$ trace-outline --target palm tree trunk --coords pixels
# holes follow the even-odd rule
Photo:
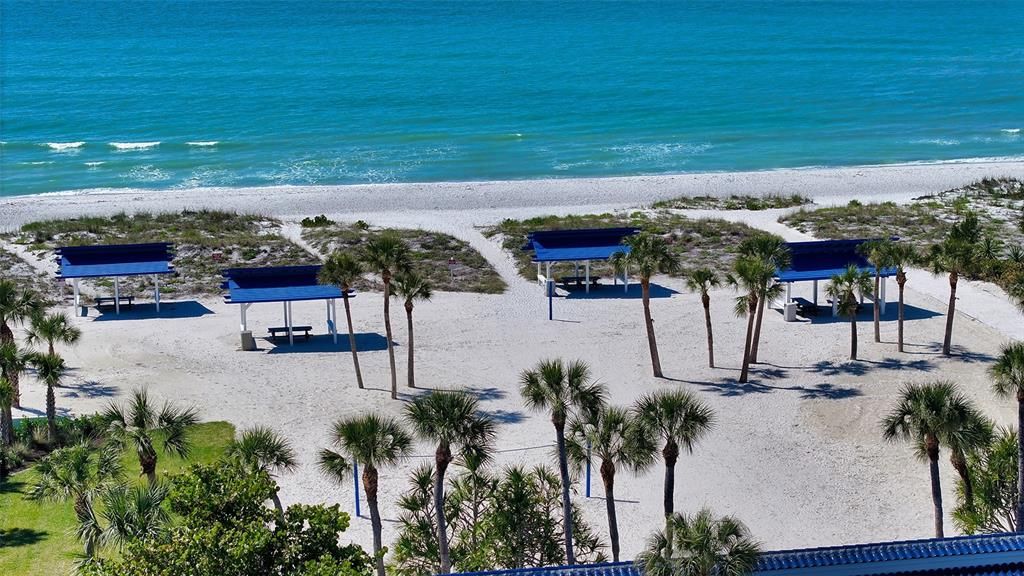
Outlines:
[[[949,274],[950,293],[948,305],[944,341],[942,351],[944,355],[949,356],[951,353],[951,340],[955,310],[956,293],[958,277],[958,273],[954,271]]]
[[[20,376],[16,370],[12,373],[7,375],[8,380],[12,386],[13,392],[13,396],[12,407],[21,409],[20,398],[21,400],[20,391]]]
[[[408,364],[407,368],[408,374],[408,388],[415,388],[414,369],[414,342],[413,319],[413,305],[411,301],[407,301],[405,305],[407,316],[408,343]]]
[[[653,369],[653,375],[658,378],[663,377],[653,324],[653,321],[650,310],[650,282],[649,278],[641,278],[642,295],[645,323]]]
[[[57,441],[56,415],[55,410],[55,393],[52,385],[47,384],[46,401],[47,432],[47,442],[53,447]]]
[[[9,405],[3,407],[0,411],[0,443],[4,446],[10,446],[13,442],[13,422],[12,409]]]
[[[876,273],[874,281],[874,305],[873,310],[874,334],[875,342],[880,342],[880,303],[879,298],[881,277],[877,268],[876,269]]]
[[[444,509],[444,476],[448,465],[451,460],[450,448],[445,444],[439,444],[435,456],[435,466],[436,466],[433,489],[434,497],[435,515],[437,526],[438,545],[440,564],[440,574],[448,574],[451,570],[451,566],[446,517]]]
[[[1024,533],[1024,389],[1018,389],[1017,395],[1018,405],[1018,476],[1017,480],[1018,498],[1016,524],[1015,528],[1018,533]]]
[[[746,336],[745,341],[744,354],[739,381],[741,383],[746,383],[748,379],[751,349],[755,317],[757,305],[757,299],[756,295],[752,294],[748,297],[748,318]]]
[[[397,399],[397,381],[396,366],[390,316],[390,279],[384,281],[384,315],[389,361],[391,381],[391,399]]]
[[[564,431],[564,419],[553,418],[556,431],[556,437],[561,485],[563,516],[563,531],[567,565],[572,566],[576,564],[573,546],[573,535],[572,512],[569,488],[570,482]]]
[[[856,311],[855,307],[853,312],[850,317],[851,321],[851,360],[857,360],[858,350]]]
[[[278,516],[282,521],[284,518],[284,509],[277,490],[275,490],[271,497],[273,503],[277,512],[278,512]]]
[[[934,521],[935,535],[938,539],[944,537],[942,497],[941,490],[938,458],[939,452],[937,442],[934,438],[926,439],[931,481],[931,488],[934,511]]]
[[[343,296],[343,302],[348,328],[349,341],[357,382],[358,386],[361,390],[364,388],[363,380],[361,374],[359,363],[352,319],[349,300],[346,286]]]
[[[147,476],[148,484],[151,486],[155,484],[157,480],[156,470],[157,460],[157,456],[155,452],[150,453],[140,453],[139,456],[140,467],[143,473]]]
[[[904,350],[904,295],[906,279],[905,275],[897,278],[899,291],[898,316],[898,351],[902,353]]]
[[[605,489],[606,510],[608,519],[609,535],[614,563],[618,562],[620,550],[614,494],[614,482],[615,468],[613,463],[609,460],[603,460],[601,466],[601,473]]]
[[[710,311],[710,299],[709,295],[705,294],[702,297],[702,301],[705,314],[706,330],[708,346],[708,357],[709,367],[714,368],[714,351],[713,338],[712,321]]]
[[[665,463],[664,490],[663,506],[665,518],[669,518],[674,513],[674,489],[675,467],[677,462],[679,451],[678,446],[673,440],[667,440],[662,452]]]
[[[758,300],[757,310],[756,314],[757,316],[751,345],[750,360],[751,363],[758,363],[758,356],[759,342],[765,302],[765,297],[762,295]]]
[[[964,502],[968,510],[973,510],[973,501],[974,497],[973,488],[973,483],[966,462],[964,453],[958,449],[953,449],[951,452],[950,462],[960,477],[964,488]]]
[[[377,576],[385,576],[383,557],[381,553],[382,547],[382,525],[379,510],[377,494],[378,490],[378,472],[376,468],[366,463],[364,470],[362,479],[367,500],[370,511],[371,523],[373,535],[373,551],[376,568]]]

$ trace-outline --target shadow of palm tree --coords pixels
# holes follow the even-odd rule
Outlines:
[[[488,401],[502,399],[506,397],[507,393],[504,391],[495,387],[486,387],[482,388],[476,387],[467,387],[463,390],[472,395],[476,396],[479,401]]]
[[[843,374],[858,376],[868,373],[872,368],[868,365],[862,362],[852,361],[840,363],[836,363],[831,361],[821,361],[811,366],[809,371],[827,376],[835,376]]]
[[[513,424],[520,423],[525,420],[524,414],[520,411],[511,411],[500,409],[496,410],[490,411],[482,411],[482,413],[492,418],[496,422],[500,424]]]
[[[854,388],[842,387],[826,383],[816,385],[812,387],[798,386],[774,386],[755,381],[742,384],[731,380],[726,380],[716,383],[704,383],[705,390],[714,392],[724,397],[735,397],[753,394],[767,394],[779,391],[799,392],[802,399],[830,399],[837,400],[863,395],[860,391]]]
[[[49,534],[48,532],[31,529],[21,528],[16,527],[14,528],[4,529],[0,530],[0,549],[5,548],[10,548],[35,544],[46,538]]]
[[[64,398],[90,398],[111,397],[115,395],[119,389],[117,386],[104,384],[94,381],[84,381],[75,386],[68,386],[62,387]]]

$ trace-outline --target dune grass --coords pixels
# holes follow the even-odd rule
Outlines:
[[[71,573],[81,546],[74,536],[76,522],[71,502],[43,502],[26,499],[36,479],[34,468],[29,468],[11,476],[7,481],[0,483],[0,575],[51,576]],[[190,431],[193,448],[190,458],[185,460],[159,450],[158,475],[162,478],[183,470],[193,463],[210,463],[220,457],[234,435],[234,427],[228,422],[209,422],[194,426]],[[128,482],[144,483],[146,478],[138,476],[139,466],[135,453],[125,453],[124,466]]]
[[[655,202],[651,207],[657,209],[702,209],[725,210],[762,210],[788,208],[806,205],[813,203],[811,199],[797,194],[783,195],[770,194],[763,196],[739,195],[731,195],[727,197],[701,196],[684,196],[669,200]]]
[[[280,224],[277,220],[257,215],[203,210],[187,211],[155,214],[141,213],[129,215],[123,213],[108,217],[85,217],[35,222],[24,225],[12,241],[27,245],[42,257],[50,258],[49,252],[58,246],[112,243],[173,242],[176,246],[175,267],[178,273],[161,281],[162,292],[169,295],[199,295],[220,293],[221,269],[229,267],[248,267],[315,263],[317,259],[302,248],[278,234]],[[150,290],[151,279],[147,277],[123,279],[126,293]],[[110,279],[101,279],[94,282],[105,292],[113,285]]]
[[[11,279],[18,285],[34,291],[43,297],[47,304],[52,304],[55,297],[55,285],[46,274],[35,269],[17,255],[0,246],[0,279]]]
[[[335,223],[324,220],[315,225],[303,225],[302,238],[324,256],[338,249],[359,251],[366,240],[376,234],[387,233],[395,234],[408,245],[414,268],[428,279],[436,290],[496,294],[504,292],[506,285],[497,272],[483,256],[466,242],[447,234],[419,229],[374,228],[362,223],[350,224]],[[366,280],[360,289],[377,288],[371,281]],[[449,267],[449,258],[455,258],[455,266]]]
[[[484,236],[499,239],[504,249],[512,255],[522,276],[533,281],[536,276],[536,265],[531,262],[531,253],[523,250],[529,231],[544,230],[630,226],[667,237],[672,251],[680,258],[682,271],[705,266],[723,271],[729,268],[736,255],[736,249],[743,239],[763,233],[744,224],[717,219],[693,219],[665,210],[625,213],[614,213],[560,216],[546,216],[520,220],[507,219],[496,225],[483,229]],[[608,276],[614,272],[608,262],[593,262],[592,274]],[[562,263],[563,268],[572,264]]]

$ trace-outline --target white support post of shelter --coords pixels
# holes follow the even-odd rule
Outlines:
[[[629,267],[628,262],[624,268],[623,280],[624,282],[624,292],[628,294],[629,280]]]
[[[884,315],[886,310],[886,284],[887,278],[883,276],[880,280],[880,311],[881,315]]]
[[[585,288],[587,294],[590,290],[590,259],[585,262],[585,282],[586,280]]]
[[[545,266],[545,286],[547,286],[547,281],[548,283],[551,279],[551,263],[552,262],[548,261]]]
[[[240,311],[240,332],[247,332],[247,318],[246,316],[247,310],[251,304],[249,303],[243,303],[239,305]]]
[[[331,326],[331,331],[334,343],[337,344],[338,340],[337,319],[336,299],[329,299],[330,313],[332,319]]]
[[[293,326],[292,318],[291,301],[286,302],[286,323],[290,345],[294,345],[294,338],[292,326]]]
[[[787,303],[791,301],[792,301],[792,293],[791,295],[792,288],[792,284],[793,283],[790,282],[786,283],[786,301]]]
[[[154,275],[155,290],[154,294],[156,310],[158,314],[160,310],[160,288],[159,275]]]
[[[80,305],[79,279],[74,277],[73,281],[74,303],[75,308],[77,314],[77,309]]]
[[[538,260],[537,265],[537,280],[538,284],[542,283],[542,264]]]
[[[119,301],[120,303],[119,292],[119,278],[115,276],[114,285],[115,314],[120,314],[120,308]]]

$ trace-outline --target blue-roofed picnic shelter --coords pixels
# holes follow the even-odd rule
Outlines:
[[[872,239],[848,239],[799,242],[786,243],[791,255],[791,263],[789,268],[777,270],[776,275],[777,280],[787,284],[787,302],[791,300],[791,288],[793,283],[809,281],[813,282],[813,305],[817,306],[817,281],[830,280],[833,276],[841,274],[852,264],[860,271],[875,275],[876,269],[860,252],[860,247]],[[885,279],[898,273],[896,268],[883,268],[877,271],[883,280],[877,296],[880,300],[881,312],[885,312]],[[833,314],[837,313],[833,304]]]
[[[529,233],[527,243],[522,249],[533,253],[532,261],[538,264],[537,278],[539,283],[546,283],[551,280],[551,264],[558,262],[574,262],[576,274],[572,277],[578,281],[584,280],[588,292],[590,285],[590,262],[594,260],[607,260],[617,253],[630,251],[624,243],[625,238],[637,234],[640,229],[627,227],[601,228],[535,231]],[[584,262],[585,276],[579,277],[579,262]],[[621,278],[628,291],[628,273],[624,272]],[[542,275],[542,264],[546,268]]]
[[[75,308],[80,305],[79,279],[88,278],[114,277],[114,294],[113,301],[116,313],[120,313],[120,277],[135,276],[154,276],[154,296],[157,312],[160,308],[160,275],[175,273],[171,263],[174,255],[173,244],[167,243],[143,243],[137,244],[74,246],[61,247],[56,249],[58,268],[57,277],[62,280],[73,279]],[[107,298],[98,298],[99,303]]]
[[[325,300],[327,308],[327,326],[336,344],[337,341],[336,314],[335,299],[355,297],[353,290],[346,294],[337,286],[319,283],[318,276],[321,266],[317,265],[226,269],[221,272],[225,279],[221,287],[227,291],[224,297],[226,304],[239,304],[241,319],[240,327],[243,334],[248,332],[246,313],[250,305],[257,303],[271,303],[280,302],[283,306],[285,326],[281,328],[272,328],[271,333],[278,329],[287,332],[290,343],[294,343],[294,326],[292,316],[292,302],[299,301]]]
[[[765,552],[760,555],[750,576],[1024,576],[1024,534],[1005,533],[933,539],[889,542]],[[631,561],[585,565],[530,568],[468,573],[474,576],[644,576],[643,570]]]

